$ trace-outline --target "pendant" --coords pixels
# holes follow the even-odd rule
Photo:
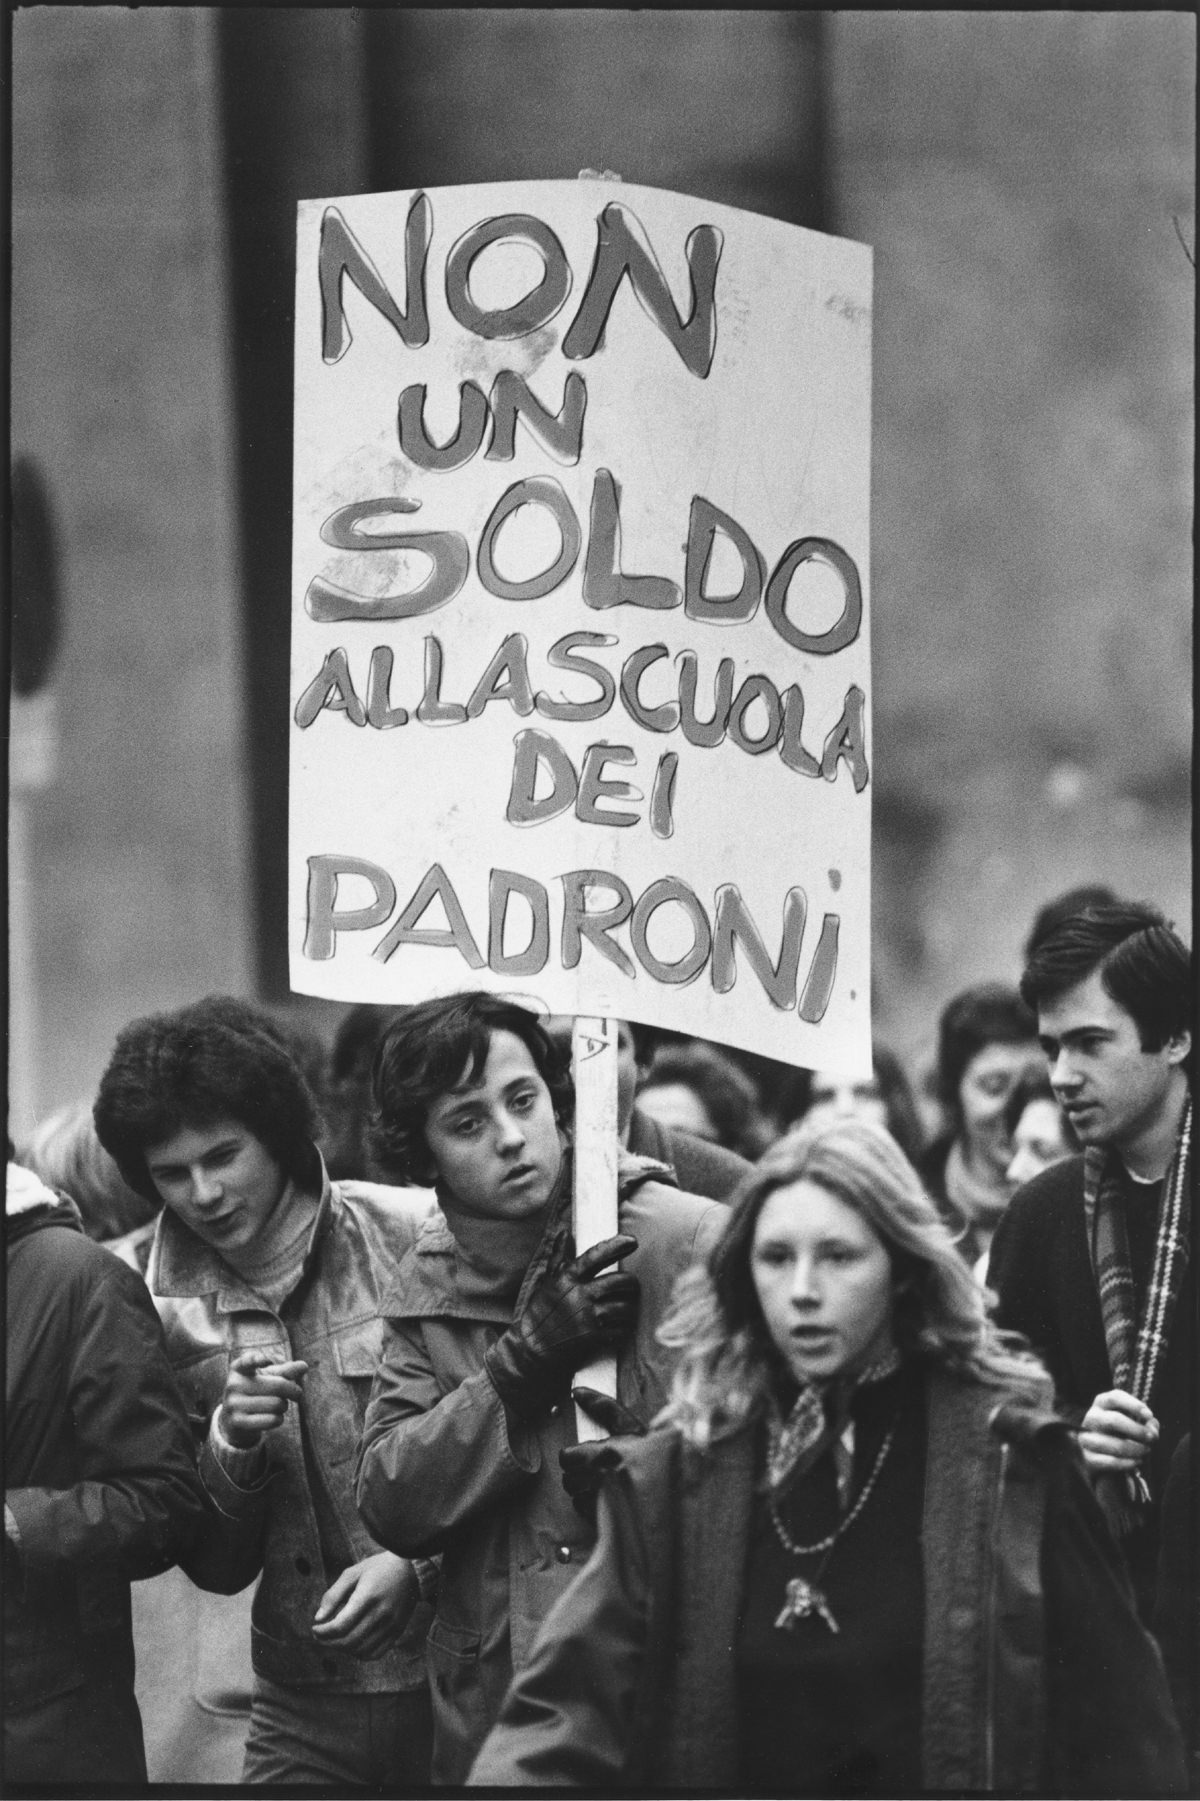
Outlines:
[[[791,1630],[797,1621],[815,1614],[823,1620],[834,1634],[840,1631],[822,1591],[802,1577],[796,1577],[787,1582],[785,1603],[774,1623],[776,1628]]]

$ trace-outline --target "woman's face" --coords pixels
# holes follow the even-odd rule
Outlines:
[[[757,1219],[751,1247],[751,1275],[767,1329],[775,1347],[798,1383],[823,1382],[861,1371],[892,1346],[894,1296],[891,1259],[884,1242],[863,1216],[818,1184],[802,1177],[775,1190],[765,1201]]]
[[[806,1125],[814,1119],[831,1120],[835,1118],[860,1117],[884,1127],[888,1126],[887,1109],[876,1077],[853,1080],[818,1073],[813,1076],[810,1104],[805,1116]]]
[[[1013,1154],[1007,1169],[1007,1179],[1015,1185],[1023,1184],[1046,1168],[1072,1154],[1064,1135],[1062,1118],[1057,1103],[1050,1097],[1039,1097],[1028,1102],[1022,1111],[1013,1134]]]
[[[653,1083],[639,1091],[636,1098],[637,1109],[668,1129],[681,1130],[712,1142],[719,1142],[719,1132],[700,1096],[690,1085],[680,1082]]]
[[[970,1160],[999,1177],[1004,1177],[1012,1153],[1004,1112],[1012,1088],[1021,1073],[1037,1055],[1036,1042],[1025,1043],[995,1043],[982,1047],[969,1062],[960,1081],[958,1095],[962,1124],[962,1134]]]

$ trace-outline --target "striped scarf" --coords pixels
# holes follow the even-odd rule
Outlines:
[[[1116,1155],[1095,1146],[1085,1151],[1084,1178],[1085,1223],[1114,1386],[1130,1393],[1151,1407],[1170,1332],[1174,1310],[1188,1260],[1191,1210],[1190,1157],[1191,1103],[1189,1099],[1160,1202],[1151,1278],[1139,1317],[1132,1274],[1120,1171]],[[1102,1478],[1097,1488],[1111,1521],[1122,1535],[1130,1529],[1150,1496],[1143,1474],[1130,1478]]]

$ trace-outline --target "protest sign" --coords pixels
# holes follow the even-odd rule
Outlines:
[[[869,1068],[870,711],[868,569],[871,254],[865,247],[685,196],[605,180],[498,184],[306,201],[298,209],[290,845],[291,983],[297,991],[348,1001],[400,1002],[476,985],[526,996],[553,1011],[659,1024],[813,1068]]]

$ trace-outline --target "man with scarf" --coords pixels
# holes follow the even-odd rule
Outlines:
[[[1188,1427],[1195,1402],[1195,1290],[1190,1266],[1190,954],[1160,913],[1146,904],[1097,905],[1059,922],[1031,952],[1020,990],[1038,1017],[1039,1038],[1049,1061],[1052,1086],[1085,1151],[1044,1171],[1017,1193],[997,1232],[989,1266],[989,1285],[999,1293],[998,1324],[1023,1332],[1046,1360],[1060,1396],[1079,1422],[1079,1445],[1110,1523],[1123,1544],[1144,1621],[1152,1612],[1162,1490],[1175,1446]]]
[[[571,1234],[571,1081],[562,1055],[528,1009],[481,991],[404,1008],[383,1039],[375,1061],[376,1155],[390,1176],[435,1185],[441,1213],[425,1224],[383,1302],[385,1344],[365,1422],[356,1487],[361,1514],[377,1541],[404,1556],[442,1557],[435,1617],[427,1642],[434,1710],[433,1781],[462,1784],[549,1607],[585,1562],[595,1538],[590,1508],[572,1503],[588,1453],[576,1446],[571,1376],[603,1352],[617,1353],[618,1402],[594,1397],[593,1415],[606,1429],[639,1430],[665,1402],[670,1368],[654,1337],[677,1275],[716,1238],[727,1211],[722,1205],[679,1192],[666,1166],[622,1154],[619,1165],[619,1233],[576,1256]]]

